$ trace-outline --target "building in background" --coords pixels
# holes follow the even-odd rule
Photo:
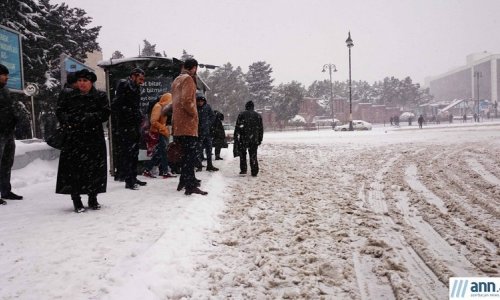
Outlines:
[[[430,89],[430,94],[434,96],[434,102],[439,103],[451,103],[457,100],[462,100],[461,105],[469,109],[469,113],[479,112],[483,114],[495,108],[497,104],[500,91],[500,54],[493,54],[485,52],[471,54],[466,57],[466,65],[451,70],[443,74],[426,78],[425,83]]]
[[[97,78],[97,81],[96,81],[94,86],[98,89],[104,91],[106,90],[105,74],[104,70],[97,65],[98,63],[99,62],[103,60],[103,55],[101,51],[94,51],[96,52],[91,52],[87,53],[87,59],[85,60],[85,64],[92,68],[96,74]]]

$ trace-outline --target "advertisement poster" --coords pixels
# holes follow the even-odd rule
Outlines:
[[[10,90],[22,92],[24,88],[23,66],[22,63],[22,50],[20,34],[6,27],[0,25],[0,64],[4,65],[8,68],[9,72],[9,78],[7,86]]]

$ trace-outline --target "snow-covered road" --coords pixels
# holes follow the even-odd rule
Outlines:
[[[237,299],[311,298],[318,299],[442,299],[448,296],[448,277],[453,276],[499,276],[500,205],[500,123],[465,127],[442,126],[420,130],[396,130],[378,127],[369,132],[335,132],[328,130],[304,132],[266,133],[259,153],[261,172],[257,178],[238,176],[238,161],[230,156],[231,149],[223,150],[225,161],[215,161],[222,171],[216,173],[202,172],[196,174],[203,180],[202,187],[210,191],[208,196],[185,196],[175,190],[177,179],[150,179],[147,186],[138,191],[125,190],[122,184],[109,180],[108,192],[98,197],[104,209],[74,215],[69,197],[53,194],[57,162],[36,160],[26,167],[13,172],[13,189],[26,197],[24,201],[11,201],[0,209],[0,299],[218,299],[231,297]]]

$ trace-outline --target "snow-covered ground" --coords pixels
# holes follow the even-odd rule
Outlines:
[[[447,299],[449,276],[499,276],[500,252],[500,122],[463,125],[459,124],[408,128],[376,127],[370,132],[336,132],[329,130],[303,132],[266,133],[259,154],[261,171],[258,177],[238,177],[239,160],[232,158],[231,149],[223,150],[224,161],[214,161],[221,172],[197,172],[209,196],[186,196],[176,190],[178,179],[147,179],[149,185],[137,191],[125,190],[123,184],[109,180],[107,193],[98,196],[103,210],[74,214],[69,196],[54,194],[57,161],[36,160],[25,167],[12,171],[13,190],[26,198],[21,201],[8,201],[8,205],[0,207],[0,299],[276,299]],[[19,152],[24,153],[39,145],[19,145]]]

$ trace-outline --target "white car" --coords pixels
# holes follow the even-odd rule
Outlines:
[[[352,121],[353,125],[353,130],[372,130],[372,124],[368,122],[360,120],[354,120]],[[337,126],[333,129],[336,131],[348,131],[349,129],[349,122],[347,122],[347,123],[343,125]]]

